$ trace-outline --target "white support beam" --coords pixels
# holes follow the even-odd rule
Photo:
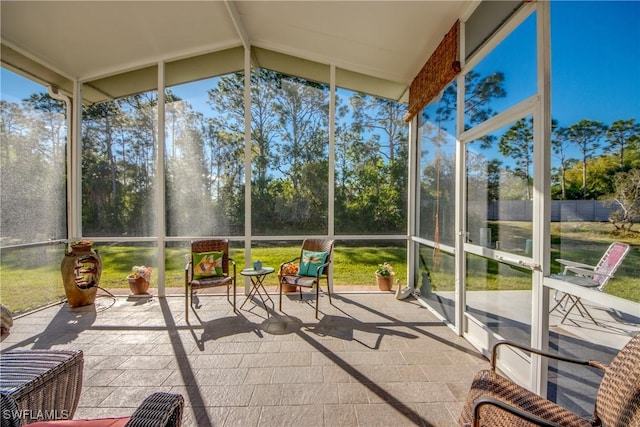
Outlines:
[[[82,181],[81,166],[82,150],[81,145],[82,103],[76,101],[82,99],[82,84],[76,80],[74,82],[74,94],[72,128],[69,132],[72,132],[71,144],[68,157],[68,176],[67,181],[71,180],[69,199],[70,211],[68,211],[68,238],[76,239],[82,235],[82,207],[81,203],[82,191]]]
[[[250,46],[244,48],[244,110],[245,114],[244,123],[245,131],[244,135],[245,139],[244,155],[245,165],[245,241],[245,265],[240,268],[245,268],[249,267],[251,259],[252,228],[251,213],[251,166],[252,152],[251,129],[251,50]],[[248,295],[250,291],[250,277],[244,276],[245,280],[244,295]]]
[[[541,266],[541,270],[533,270],[531,329],[531,347],[548,350],[549,326],[549,294],[544,287],[544,277],[549,275],[551,211],[551,185],[549,177],[551,176],[551,98],[550,47],[550,19],[549,2],[537,2],[536,30],[537,36],[537,90],[539,102],[534,113],[534,154],[533,231],[533,262]],[[546,358],[534,355],[531,359],[532,390],[542,396],[546,396],[547,386],[548,363]]]
[[[248,34],[246,30],[240,15],[237,9],[236,2],[231,0],[224,0],[224,3],[228,11],[233,24],[244,48],[249,49],[251,45]]]
[[[419,114],[410,121],[408,138],[409,144],[408,180],[407,211],[407,229],[408,233],[407,242],[407,285],[415,289],[417,282],[417,275],[419,266],[417,260],[419,247],[412,237],[418,235],[419,227],[419,221],[420,191],[419,193],[420,167],[419,169],[421,152],[420,148],[421,134]]]
[[[329,79],[330,83],[329,118],[329,138],[328,181],[328,238],[335,239],[335,125],[336,121],[335,117],[336,105],[336,68],[335,64],[330,64],[330,75]],[[329,292],[334,293],[333,280],[334,268],[332,262],[329,267],[328,275],[328,279]]]
[[[157,95],[158,99],[157,108],[157,133],[158,137],[157,144],[156,173],[156,221],[157,248],[158,296],[163,298],[166,294],[165,287],[165,253],[166,219],[164,205],[165,195],[165,150],[165,65],[162,61],[157,64],[157,82],[158,86]]]
[[[466,170],[465,145],[460,136],[464,131],[465,69],[465,27],[466,23],[462,21],[459,29],[460,33],[459,52],[463,72],[457,76],[457,102],[456,125],[456,134],[455,167],[455,211],[454,228],[456,232],[455,241],[455,265],[454,273],[455,291],[454,296],[455,302],[454,329],[458,335],[463,336],[465,332],[465,319],[464,312],[466,305],[465,291],[466,257],[464,249],[466,241]]]

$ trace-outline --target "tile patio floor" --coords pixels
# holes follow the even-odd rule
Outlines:
[[[149,393],[160,390],[181,393],[186,399],[184,426],[454,426],[473,375],[488,366],[486,359],[411,297],[403,301],[396,300],[393,293],[334,293],[332,306],[326,295],[320,297],[320,320],[315,319],[312,299],[300,301],[296,293],[283,299],[283,312],[278,311],[277,294],[272,294],[274,305],[268,304],[269,310],[251,300],[236,315],[222,295],[203,295],[195,301],[197,307],[186,323],[183,296],[142,298],[99,296],[95,305],[72,309],[66,304],[52,306],[15,319],[10,335],[1,343],[1,348],[82,349],[85,356],[83,388],[75,418],[129,415]],[[238,307],[245,296],[238,294]]]

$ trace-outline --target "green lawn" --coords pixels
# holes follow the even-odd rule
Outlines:
[[[60,262],[63,256],[63,246],[50,246],[0,252],[0,301],[16,313],[61,300],[65,298],[60,272]],[[595,264],[602,254],[607,244],[614,240],[630,243],[633,247],[614,278],[607,284],[606,292],[627,299],[640,302],[640,233],[636,232],[623,237],[611,236],[609,224],[577,223],[553,223],[552,228],[552,261],[559,257]],[[374,271],[379,263],[388,262],[393,265],[397,278],[406,284],[406,247],[345,246],[338,243],[334,255],[334,286],[353,285],[375,285]],[[100,286],[107,289],[128,288],[126,277],[130,272],[133,265],[155,265],[156,249],[149,246],[101,245],[96,245],[103,260],[103,270]],[[469,256],[468,261],[468,288],[472,290],[484,289],[497,290],[530,288],[530,272],[476,256]],[[167,287],[183,287],[185,257],[188,253],[188,247],[166,248],[166,270],[165,279]],[[252,260],[261,260],[265,266],[278,267],[281,262],[287,261],[299,255],[300,246],[283,246],[265,247],[257,246],[252,249]],[[451,266],[437,269],[430,268],[432,281],[436,289],[442,290],[454,288]],[[530,224],[501,222],[499,226],[499,232],[515,235],[530,235]],[[237,265],[238,272],[245,266],[244,249],[234,247],[230,252]],[[266,285],[276,285],[277,277],[273,274],[267,277]],[[157,288],[157,271],[153,272],[151,286]],[[559,265],[555,261],[552,265],[552,273],[560,271]],[[444,257],[450,265],[452,257]]]

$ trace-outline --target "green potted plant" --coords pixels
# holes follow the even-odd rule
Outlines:
[[[375,270],[376,281],[380,290],[385,291],[390,291],[392,287],[393,283],[394,275],[393,268],[391,264],[387,262],[378,265],[376,272]]]

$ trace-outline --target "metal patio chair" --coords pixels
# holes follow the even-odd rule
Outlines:
[[[630,245],[619,242],[614,242],[609,247],[597,264],[594,266],[578,262],[561,259],[556,259],[556,261],[565,266],[562,274],[551,275],[551,277],[584,287],[600,291],[603,291],[606,285],[623,261],[630,249]],[[550,311],[550,313],[559,308],[569,305],[561,321],[562,324],[575,307],[583,318],[586,314],[596,325],[597,322],[582,303],[579,297],[566,293],[557,301],[557,291],[554,296],[557,302]]]
[[[284,262],[280,265],[278,273],[279,283],[279,310],[282,311],[282,298],[283,286],[292,286],[297,287],[300,293],[300,299],[302,299],[302,287],[312,288],[316,286],[316,298],[315,315],[318,319],[319,295],[321,280],[325,280],[327,284],[327,290],[330,304],[332,304],[331,299],[331,285],[328,272],[329,266],[332,262],[332,255],[334,244],[334,240],[328,239],[305,239],[302,245],[300,256],[288,261]],[[285,268],[285,265],[293,263],[299,261],[297,273],[288,273]]]
[[[227,286],[227,300],[232,304],[234,313],[236,310],[236,264],[229,256],[229,243],[227,239],[207,239],[205,240],[197,240],[191,242],[191,254],[190,259],[185,268],[185,320],[188,322],[189,311],[193,303],[193,291],[212,287]],[[233,288],[233,301],[230,300],[230,288]],[[199,261],[193,259],[201,257],[208,257]]]

